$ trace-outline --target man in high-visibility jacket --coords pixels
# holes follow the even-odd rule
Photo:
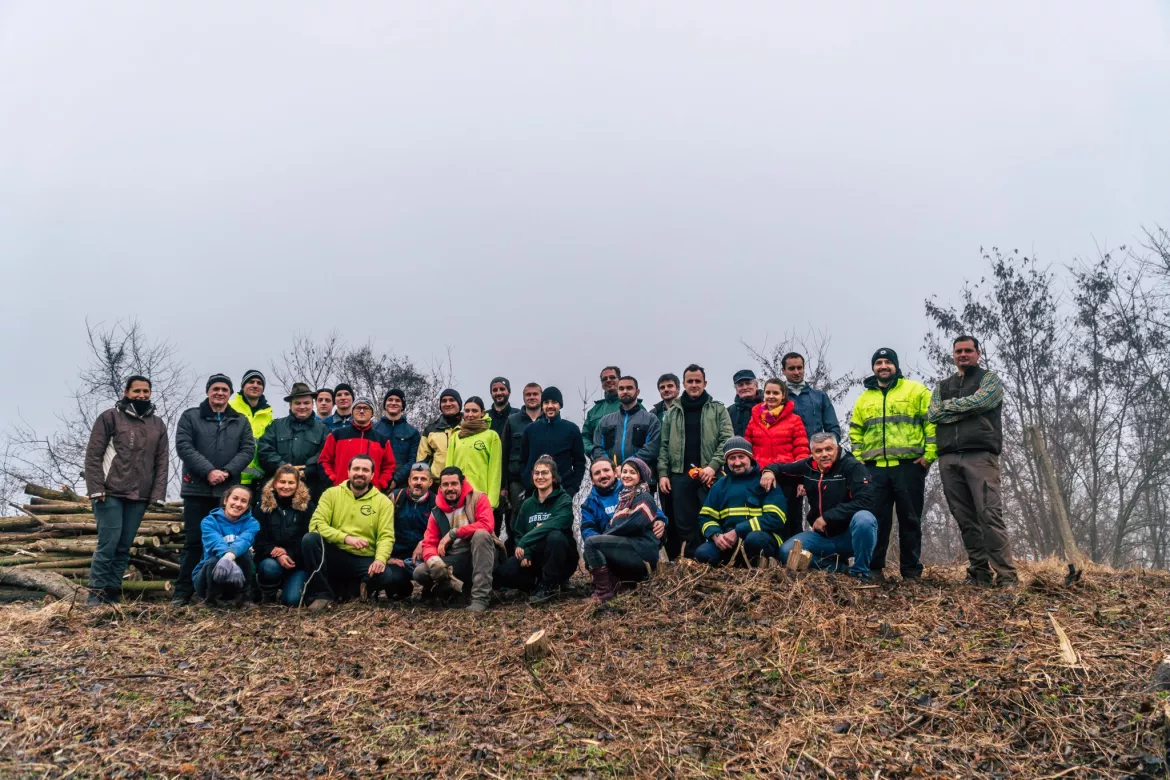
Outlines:
[[[899,532],[900,572],[903,579],[918,579],[921,575],[921,517],[923,509],[926,476],[931,465],[937,458],[935,425],[926,418],[932,395],[926,386],[903,377],[898,364],[898,355],[893,349],[881,348],[875,352],[871,361],[874,374],[864,381],[865,389],[854,405],[850,427],[850,436],[853,457],[865,463],[870,472],[875,494],[873,510],[878,522],[878,540],[869,566],[874,577],[881,578],[892,528],[893,512],[896,505]]]

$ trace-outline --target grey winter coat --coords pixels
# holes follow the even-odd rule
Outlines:
[[[221,496],[226,489],[239,482],[242,471],[249,466],[255,453],[254,442],[250,421],[229,406],[218,417],[211,409],[209,402],[205,400],[197,407],[186,410],[179,419],[176,434],[176,451],[183,464],[183,475],[180,493],[182,497]],[[230,477],[216,486],[209,485],[206,477],[215,469],[227,471]]]

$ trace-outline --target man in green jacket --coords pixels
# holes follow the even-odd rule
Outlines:
[[[608,366],[601,370],[600,382],[603,393],[603,398],[596,401],[587,414],[581,432],[584,450],[586,454],[591,453],[594,446],[593,435],[601,419],[605,416],[618,410],[621,406],[617,391],[618,378],[622,375],[620,368],[613,366]]]
[[[257,446],[257,456],[260,466],[269,478],[281,465],[291,465],[297,468],[315,501],[329,485],[318,463],[318,459],[328,433],[328,427],[314,415],[314,391],[306,384],[298,381],[284,400],[289,404],[290,415],[274,420],[266,429]]]
[[[574,538],[572,497],[561,487],[556,465],[552,457],[542,456],[536,460],[532,472],[533,494],[526,498],[512,527],[517,536],[515,553],[495,570],[495,587],[512,588],[533,593],[529,602],[535,604],[549,600],[559,593],[578,566],[578,552]]]
[[[733,434],[732,422],[726,407],[707,394],[705,370],[697,364],[690,364],[683,373],[684,393],[666,409],[662,422],[661,443],[658,465],[660,490],[664,497],[671,496],[674,510],[667,531],[666,550],[672,561],[682,554],[692,559],[696,549],[704,540],[699,528],[699,513],[706,501],[708,492],[724,465],[723,446]]]
[[[229,404],[233,409],[248,419],[251,425],[255,447],[254,456],[250,464],[244,469],[240,479],[241,484],[250,485],[255,481],[259,487],[263,480],[264,473],[259,461],[258,443],[268,427],[273,421],[273,411],[264,395],[266,381],[264,376],[260,371],[253,369],[244,373],[239,393],[232,397]]]
[[[325,491],[310,521],[309,532],[302,538],[302,561],[310,576],[305,587],[306,599],[310,600],[310,611],[326,609],[331,603],[354,595],[354,590],[363,586],[367,593],[410,591],[411,579],[403,567],[390,559],[394,541],[394,504],[373,486],[374,462],[368,455],[358,454],[349,462],[348,481]]]

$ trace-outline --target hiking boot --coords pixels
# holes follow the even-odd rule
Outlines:
[[[87,598],[85,604],[88,607],[98,607],[106,605],[109,603],[104,597],[96,592],[91,592]]]
[[[315,598],[310,604],[308,608],[309,611],[315,613],[327,610],[332,606],[332,600],[325,598]]]
[[[465,608],[467,612],[474,613],[485,613],[488,609],[488,604],[481,600],[474,600]]]
[[[529,598],[528,603],[531,605],[537,605],[549,602],[555,599],[561,595],[563,589],[559,586],[549,587],[540,584]]]
[[[185,607],[189,605],[191,599],[191,595],[185,595],[175,594],[170,602],[170,606],[175,607]]]
[[[444,604],[457,593],[448,580],[441,580],[433,585],[433,595],[435,599]]]
[[[593,590],[591,598],[596,604],[602,604],[613,598],[616,594],[615,582],[616,578],[612,576],[612,573],[608,566],[601,566],[589,570],[592,577]]]

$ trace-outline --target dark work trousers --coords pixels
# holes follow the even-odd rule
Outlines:
[[[696,549],[705,541],[700,531],[699,513],[705,502],[709,491],[703,483],[684,474],[676,474],[670,476],[673,516],[667,528],[666,551],[671,560],[677,559],[685,543],[685,557],[693,559]]]
[[[496,587],[532,591],[540,583],[549,588],[560,586],[569,580],[577,568],[579,558],[575,541],[571,531],[567,534],[559,530],[553,530],[547,534],[541,542],[524,549],[525,556],[532,564],[528,566],[522,566],[521,561],[513,556],[507,559],[496,568],[494,578]]]
[[[505,550],[508,556],[513,556],[515,548],[515,540],[513,531],[514,523],[525,497],[523,483],[519,480],[509,479],[508,490],[510,505],[506,518],[508,537],[505,543]]]
[[[218,498],[211,496],[190,496],[183,499],[184,547],[180,556],[180,570],[174,583],[174,599],[190,600],[195,589],[192,577],[195,568],[203,556],[201,522],[221,503]]]
[[[302,564],[311,575],[306,584],[305,601],[310,602],[317,599],[344,600],[356,595],[362,582],[366,582],[368,594],[384,590],[390,591],[402,586],[393,584],[394,573],[390,569],[400,569],[405,578],[405,569],[396,566],[388,565],[382,574],[370,576],[367,571],[374,560],[374,556],[363,556],[352,554],[323,539],[318,533],[308,533],[302,539]]]
[[[646,579],[648,575],[646,564],[650,566],[652,571],[656,567],[658,559],[657,554],[649,561],[640,554],[632,540],[626,537],[606,534],[596,534],[584,540],[584,558],[587,567],[591,569],[606,566],[623,582],[636,582]]]
[[[921,519],[924,503],[924,495],[927,470],[912,461],[904,460],[893,466],[881,467],[867,463],[875,491],[874,514],[878,523],[878,538],[869,569],[876,575],[884,569],[889,542],[892,531],[893,513],[896,507],[899,535],[900,573],[905,580],[920,577],[923,569],[920,559],[921,553]]]
[[[786,540],[803,531],[803,497],[797,495],[799,484],[785,481],[780,483],[781,488],[786,500],[786,521],[780,535]]]
[[[146,500],[131,500],[108,496],[103,500],[91,501],[96,520],[97,530],[97,542],[90,569],[89,586],[91,590],[107,590],[120,591],[122,578],[128,565],[131,546],[136,535],[147,506]]]
[[[999,456],[985,451],[945,453],[939,459],[940,475],[948,506],[959,527],[969,559],[968,575],[977,582],[990,584],[993,570],[1002,584],[1018,582],[1018,577],[1012,558],[1007,530],[1002,517]]]
[[[195,583],[196,594],[209,605],[214,605],[221,600],[229,600],[237,598],[247,598],[251,593],[256,574],[254,562],[251,553],[247,553],[236,558],[235,562],[243,572],[245,579],[244,585],[240,587],[214,580],[214,570],[218,560],[206,562],[200,570],[198,579]]]

